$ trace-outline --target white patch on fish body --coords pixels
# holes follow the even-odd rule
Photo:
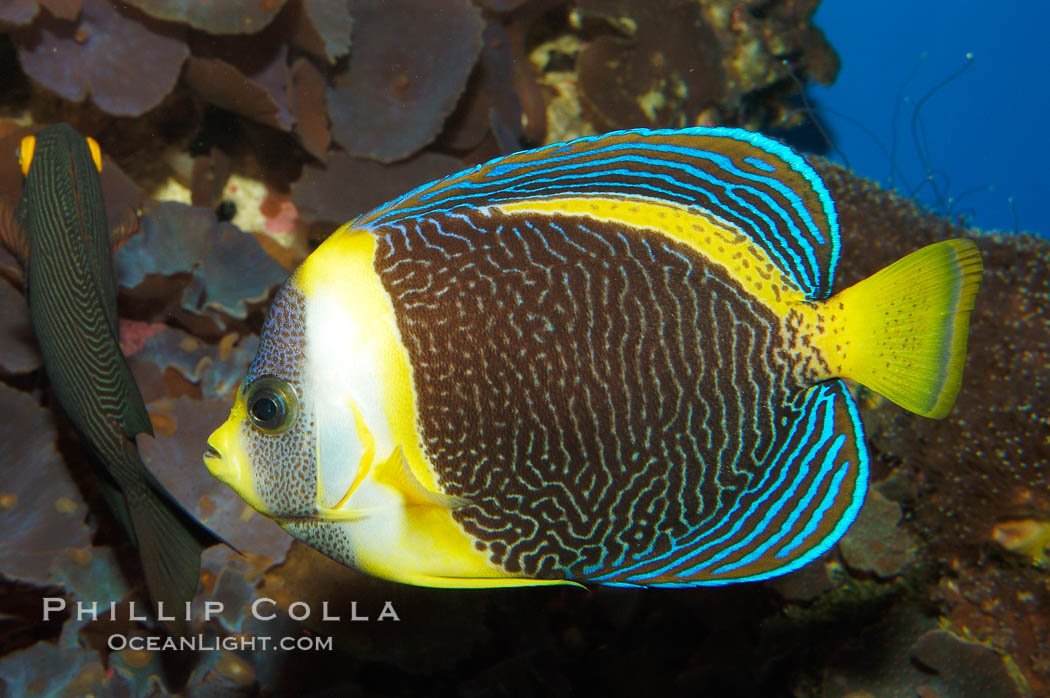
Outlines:
[[[306,376],[307,399],[313,402],[317,431],[317,453],[320,482],[319,500],[323,506],[333,507],[342,499],[357,476],[365,448],[358,435],[351,405],[356,406],[375,442],[375,451],[378,459],[388,456],[394,448],[389,424],[383,410],[381,378],[375,373],[375,366],[381,365],[380,349],[368,334],[367,328],[337,294],[321,290],[307,300],[307,348],[308,356]],[[358,509],[358,492],[347,505]]]
[[[381,560],[390,555],[400,555],[404,544],[403,533],[407,527],[401,493],[388,486],[366,479],[357,489],[351,499],[355,507],[369,510],[368,514],[357,520],[332,523],[341,528],[356,558],[367,567],[370,561]],[[413,565],[406,569],[412,569]]]

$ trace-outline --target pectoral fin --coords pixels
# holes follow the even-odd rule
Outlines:
[[[372,465],[371,460],[371,449],[365,454],[369,457],[362,462],[362,474],[360,480],[370,469],[372,481],[394,488],[401,493],[407,506],[433,506],[452,510],[468,504],[468,501],[462,498],[432,491],[426,488],[413,473],[399,445],[384,462]],[[356,488],[359,480],[355,480],[347,494],[340,502],[333,507],[317,506],[317,516],[326,521],[353,521],[365,518],[380,510],[370,507],[359,507],[355,508],[347,506],[350,495]]]
[[[379,511],[379,509],[367,507],[361,508],[339,507],[329,507],[317,506],[317,518],[326,521],[338,522],[341,521],[356,521],[364,519]]]
[[[407,505],[422,506],[436,506],[452,510],[464,506],[470,502],[460,497],[436,492],[426,489],[413,472],[405,456],[402,448],[398,446],[386,461],[375,466],[374,480],[392,487],[401,492]]]

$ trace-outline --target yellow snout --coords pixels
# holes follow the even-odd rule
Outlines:
[[[242,403],[239,399],[235,404],[227,421],[212,433],[207,442],[208,447],[203,457],[204,463],[213,476],[230,486],[245,502],[264,515],[268,515],[255,490],[251,469],[245,450],[241,442],[242,430],[246,414]]]

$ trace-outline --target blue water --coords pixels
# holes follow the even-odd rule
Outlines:
[[[1045,41],[1050,23],[1050,1],[1036,0],[823,0],[814,20],[841,56],[842,68],[832,87],[811,86],[807,92],[818,116],[854,172],[894,186],[940,212],[966,216],[967,221],[983,229],[1021,230],[1050,236],[1050,59]],[[936,92],[935,87],[968,63],[967,54],[974,56],[968,68]],[[919,124],[912,123],[916,105],[925,98]],[[898,138],[895,156],[891,153],[894,135]],[[894,125],[894,109],[899,103],[899,114]]]

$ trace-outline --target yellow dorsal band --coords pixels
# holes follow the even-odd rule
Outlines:
[[[621,223],[631,227],[658,231],[677,241],[687,245],[699,254],[725,269],[730,277],[779,316],[785,315],[789,305],[803,300],[803,294],[773,262],[766,253],[747,236],[723,222],[672,203],[593,197],[560,197],[556,199],[520,201],[493,205],[493,209],[506,213],[533,213],[551,215],[585,216],[596,220]]]

